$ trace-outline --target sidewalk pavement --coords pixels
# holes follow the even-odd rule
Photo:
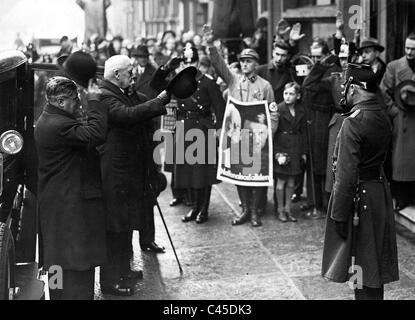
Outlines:
[[[157,255],[141,252],[138,243],[138,233],[134,232],[134,259],[132,265],[135,270],[142,269],[144,273],[144,279],[137,284],[137,293],[127,300],[321,300],[347,300],[354,299],[353,291],[345,284],[336,284],[325,280],[320,276],[325,220],[311,221],[303,219],[297,205],[296,210],[300,220],[296,223],[281,223],[273,217],[272,194],[271,187],[269,190],[267,214],[263,217],[263,227],[253,229],[249,223],[242,226],[230,226],[235,213],[239,211],[239,201],[235,186],[224,183],[213,187],[212,193],[209,222],[198,226],[195,222],[183,223],[180,218],[190,209],[182,205],[173,208],[168,206],[172,193],[168,188],[158,199],[184,272],[181,275],[158,211],[155,208],[156,226],[156,242],[166,247],[166,253]],[[385,286],[385,299],[392,300],[415,299],[415,235],[398,225],[398,245],[400,268],[400,281]],[[102,295],[99,288],[99,276],[97,272],[96,291],[96,300],[123,300],[127,298]]]

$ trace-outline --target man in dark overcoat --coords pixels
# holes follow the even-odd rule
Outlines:
[[[303,86],[304,94],[304,104],[306,111],[310,143],[309,144],[309,155],[312,155],[312,160],[309,156],[307,163],[307,185],[308,205],[303,209],[314,208],[315,210],[311,211],[306,214],[306,218],[315,219],[320,219],[325,217],[325,209],[327,206],[327,195],[324,188],[325,187],[329,133],[328,126],[333,114],[334,104],[333,102],[331,88],[322,86],[314,81],[310,75],[304,80]],[[327,44],[324,40],[317,38],[311,47],[312,58],[317,63],[326,57],[330,54]],[[323,76],[323,78],[330,76],[334,72],[341,72],[341,68],[337,65],[332,65]],[[314,187],[312,184],[311,174],[314,176]],[[315,194],[315,204],[314,202],[313,191]]]
[[[415,166],[413,161],[415,154],[415,139],[413,138],[415,134],[415,115],[411,106],[406,107],[411,94],[414,95],[415,67],[415,32],[407,36],[405,44],[405,56],[388,64],[380,88],[390,116],[392,117],[394,126],[394,133],[392,143],[392,164],[393,194],[396,199],[396,209],[400,210],[411,204],[415,204]],[[412,84],[413,84],[408,87],[406,84]],[[404,90],[405,87],[410,90]]]
[[[337,140],[335,150],[335,182],[329,205],[323,255],[322,276],[334,282],[343,283],[349,280],[355,290],[355,299],[383,299],[385,284],[399,280],[397,249],[395,226],[390,189],[383,168],[392,134],[392,124],[387,114],[380,104],[376,95],[377,87],[376,76],[368,65],[358,65],[350,64],[346,76],[347,82],[345,91],[346,103],[353,109],[344,121]]]
[[[109,106],[109,124],[107,142],[100,147],[103,186],[107,210],[107,237],[109,245],[110,263],[101,269],[101,287],[105,292],[117,295],[130,295],[134,293],[134,288],[120,280],[139,278],[143,275],[138,271],[130,271],[130,259],[132,251],[131,239],[133,230],[140,230],[140,245],[146,249],[150,246],[153,250],[164,251],[154,241],[154,233],[141,227],[148,225],[141,222],[146,216],[148,210],[152,211],[155,201],[149,189],[150,176],[155,174],[151,165],[153,160],[153,153],[150,144],[148,131],[151,119],[166,113],[165,105],[170,101],[170,96],[164,92],[154,99],[149,100],[143,95],[134,91],[129,91],[133,77],[133,65],[127,56],[116,55],[106,61],[104,79],[99,86],[102,91],[101,101]],[[150,232],[152,239],[148,239],[146,232]],[[144,238],[151,243],[143,243]]]
[[[95,147],[105,141],[107,129],[107,119],[108,107],[98,100],[99,89],[90,86],[87,93],[82,89],[82,94],[87,102],[87,122],[83,123],[75,118],[80,104],[76,83],[66,77],[54,77],[47,83],[46,94],[48,103],[37,122],[34,134],[39,158],[38,179],[38,205],[40,222],[41,250],[44,261],[44,270],[48,270],[51,266],[60,266],[63,271],[63,287],[50,291],[51,300],[94,300],[94,268],[106,263],[105,214],[99,166],[99,157]],[[82,65],[86,58],[86,64],[92,65],[92,77],[96,68],[94,61],[81,53],[81,62],[75,58],[75,64]],[[84,87],[88,86],[87,78],[82,81]]]

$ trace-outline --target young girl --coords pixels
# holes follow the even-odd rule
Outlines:
[[[274,168],[277,180],[274,192],[274,199],[278,204],[278,208],[275,213],[278,219],[283,222],[291,221],[296,223],[297,219],[292,215],[291,208],[291,199],[294,189],[294,181],[295,177],[302,172],[301,167],[305,164],[306,158],[306,137],[306,123],[305,112],[300,102],[301,94],[299,85],[293,82],[287,84],[283,93],[284,102],[278,106],[279,118],[279,125],[274,140],[274,153],[275,157],[274,164]]]

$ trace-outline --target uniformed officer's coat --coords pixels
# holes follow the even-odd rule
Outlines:
[[[321,82],[315,81],[315,77],[321,77],[321,69],[324,73],[323,78],[330,76],[332,72],[337,72],[342,70],[337,66],[327,69],[318,62],[313,68],[310,73],[304,81],[303,85],[304,91],[303,102],[307,112],[307,118],[310,122],[309,128],[310,132],[310,150],[313,156],[314,174],[319,175],[326,175],[327,163],[327,157],[329,134],[328,126],[334,111],[334,105],[331,87]]]
[[[203,147],[205,154],[200,158],[201,162],[191,164],[185,159],[184,163],[176,163],[174,167],[175,179],[175,188],[191,188],[200,189],[216,183],[217,168],[215,155],[217,155],[217,149],[215,149],[216,139],[213,135],[214,131],[211,130],[211,139],[214,143],[209,151],[208,129],[221,129],[222,125],[225,108],[225,102],[218,86],[213,80],[198,72],[196,79],[198,83],[197,91],[190,98],[183,100],[178,99],[178,111],[181,121],[176,129],[176,132],[178,141],[184,141],[184,148],[185,154],[189,146],[193,145],[195,141],[202,142],[199,138],[193,138],[193,141],[185,141],[186,134],[193,129],[197,129],[204,134],[204,143],[199,145]],[[216,123],[214,122],[213,114],[215,115]]]
[[[402,81],[415,79],[415,74],[410,67],[406,57],[388,63],[385,74],[380,86],[385,102],[388,108],[388,112],[393,119],[394,128],[392,144],[392,154],[393,180],[398,181],[415,181],[415,167],[414,163],[415,151],[415,121],[415,113],[406,112],[398,107],[392,97],[395,93],[395,89]]]
[[[336,143],[335,158],[337,162],[334,187],[329,204],[323,255],[322,274],[327,279],[341,283],[348,281],[350,276],[348,272],[351,265],[352,227],[354,208],[354,199],[358,184],[360,200],[358,210],[360,218],[360,223],[357,229],[356,256],[356,265],[361,267],[363,272],[363,285],[374,288],[399,279],[394,215],[390,190],[381,168],[385,160],[388,147],[392,134],[392,129],[387,115],[377,102],[373,100],[354,107],[352,115],[345,119]],[[334,220],[348,223],[348,237],[345,241],[336,233]]]

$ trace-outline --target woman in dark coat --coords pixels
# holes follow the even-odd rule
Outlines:
[[[88,123],[84,124],[77,120],[73,111],[61,107],[64,100],[67,105],[71,98],[73,102],[79,104],[76,84],[70,80],[62,77],[55,77],[50,80],[45,91],[49,102],[38,121],[35,130],[35,139],[39,158],[38,203],[40,222],[40,232],[42,240],[43,267],[46,271],[52,266],[60,266],[63,271],[63,293],[58,290],[51,290],[51,299],[94,299],[94,268],[106,263],[105,216],[99,166],[99,158],[95,147],[105,141],[107,126],[107,107],[98,101],[96,96],[88,95]],[[65,91],[62,87],[72,89],[71,95]]]
[[[279,116],[279,123],[277,131],[274,138],[274,167],[277,180],[274,192],[275,203],[279,203],[276,212],[278,219],[283,222],[291,221],[296,223],[296,219],[291,213],[291,198],[293,194],[295,185],[295,177],[302,173],[305,162],[306,145],[305,112],[303,106],[299,103],[300,95],[300,87],[294,83],[289,83],[285,86],[284,95],[284,102],[278,106]],[[284,205],[284,193],[285,195],[285,208]]]

